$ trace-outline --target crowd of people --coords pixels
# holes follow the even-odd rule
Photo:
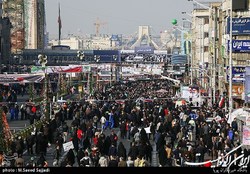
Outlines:
[[[238,127],[235,119],[231,124],[228,123],[225,110],[216,104],[210,107],[205,102],[198,108],[193,109],[191,102],[180,106],[175,105],[175,92],[173,83],[169,80],[157,79],[152,79],[147,81],[119,82],[111,86],[104,91],[96,91],[85,100],[80,101],[73,101],[61,104],[58,111],[52,111],[54,117],[43,125],[40,129],[36,129],[27,137],[17,137],[13,142],[11,149],[12,154],[17,153],[18,157],[13,165],[18,166],[32,165],[33,166],[47,166],[46,158],[47,148],[53,144],[55,149],[53,166],[64,167],[71,167],[75,166],[84,167],[149,167],[152,163],[152,155],[154,145],[158,155],[159,166],[163,167],[172,166],[185,166],[186,162],[203,162],[210,159],[216,159],[224,155],[239,145],[238,136]],[[39,160],[23,161],[22,156],[25,148],[30,155],[39,154]],[[73,147],[69,150],[61,162],[60,160],[64,152],[63,144],[72,140]],[[32,114],[37,118],[36,113],[41,109],[37,108],[34,112],[33,105],[28,111],[26,110],[23,118],[30,118]],[[241,154],[241,148],[231,154],[234,159]],[[207,118],[215,117],[220,116],[221,120],[213,120],[208,123]],[[125,147],[123,139],[130,142],[130,147]],[[163,88],[165,92],[158,92]],[[69,125],[68,120],[72,120]]]

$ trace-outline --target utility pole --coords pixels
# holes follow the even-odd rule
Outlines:
[[[233,21],[232,17],[233,19],[232,4],[232,0],[229,1],[231,1],[230,4],[231,2],[230,9],[230,33],[229,40],[230,38],[229,45],[229,115],[228,120],[232,119],[231,118],[231,115],[233,108],[232,90],[232,35]]]
[[[217,87],[216,82],[216,71],[217,67],[216,69],[217,63],[217,17],[218,19],[217,14],[217,7],[214,7],[214,33],[213,45],[214,47],[213,60],[212,65],[213,63],[212,73],[213,71],[213,89],[214,87],[213,94],[213,98],[212,103],[215,104],[216,98],[216,91]]]

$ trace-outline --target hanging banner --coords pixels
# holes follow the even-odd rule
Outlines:
[[[247,67],[243,66],[233,66],[232,69],[232,82],[235,83],[243,83],[245,79],[245,74],[246,70],[245,68]],[[229,66],[227,66],[227,81],[229,81],[229,72],[230,74],[229,70]]]
[[[32,66],[31,71],[31,73],[75,73],[79,72],[78,73],[82,72],[83,67],[80,65],[70,65],[68,66],[46,66],[45,69],[40,66]]]
[[[245,88],[245,94],[244,92],[245,96],[245,103],[248,103],[250,100],[250,66],[247,66],[245,69],[246,73],[245,71],[245,80],[244,84]]]
[[[243,145],[250,145],[250,128],[246,126],[243,126],[243,138],[242,142],[243,140]]]
[[[233,84],[232,87],[232,96],[237,97],[242,97],[243,91],[244,93],[244,88],[243,84]]]
[[[44,78],[44,74],[0,74],[0,84],[18,83],[32,83],[37,82],[35,83],[41,82]]]
[[[250,33],[250,18],[248,17],[244,18],[232,18],[232,34],[235,35],[249,35]],[[230,19],[228,16],[227,23],[227,34],[231,33],[230,32]]]
[[[250,40],[232,40],[232,52],[244,52],[242,53],[250,52]],[[229,45],[230,41],[228,41],[228,52],[230,49]]]

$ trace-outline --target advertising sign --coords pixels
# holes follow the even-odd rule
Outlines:
[[[246,126],[243,126],[243,138],[242,142],[243,140],[243,145],[250,145],[250,128]]]
[[[250,52],[250,40],[232,40],[232,52],[241,52],[245,53],[246,52]],[[229,46],[230,48],[229,44],[230,44],[229,42],[231,41],[228,41],[228,51],[230,51]]]
[[[249,35],[250,33],[250,18],[248,17],[244,18],[232,18],[232,34],[235,35]],[[228,18],[227,21],[227,34],[231,33],[230,32],[230,18]]]
[[[245,67],[241,66],[233,66],[232,69],[232,82],[235,83],[243,83],[245,79],[245,71],[246,73]],[[229,72],[230,74],[229,69],[229,68],[227,65],[227,81],[229,81]]]
[[[140,54],[140,53],[143,54],[153,54],[154,52],[154,47],[148,46],[143,46],[139,47],[135,47],[135,53]]]
[[[242,97],[243,92],[244,94],[244,89],[243,84],[233,84],[232,87],[232,96],[237,97]]]
[[[250,66],[248,66],[244,69],[246,70],[245,75],[245,84],[244,82],[245,90],[245,101],[246,103],[250,102]]]

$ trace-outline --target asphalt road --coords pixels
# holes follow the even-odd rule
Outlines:
[[[9,126],[10,128],[13,132],[21,130],[23,128],[24,128],[29,125],[29,121],[27,120],[11,120],[13,121],[9,121]],[[53,166],[54,158],[55,145],[53,143],[51,146],[47,148],[47,152],[46,157],[45,157],[47,161],[49,166]],[[115,132],[118,136],[118,144],[121,140],[127,150],[127,154],[130,147],[130,140],[126,139],[122,139],[120,136],[119,128],[115,128],[114,130]],[[23,155],[23,157],[25,161],[26,164],[31,158],[32,156],[35,160],[35,161],[39,158],[39,154],[38,156],[34,155],[29,155],[26,150]],[[158,166],[157,154],[156,151],[153,151],[152,153],[153,157],[151,162],[151,166]],[[106,136],[111,134],[111,131],[108,129],[104,131],[104,133]],[[63,160],[63,159],[67,152],[63,152],[61,157],[60,161]],[[67,124],[70,125],[72,121],[67,121]],[[76,162],[74,166],[78,166]],[[155,148],[153,145],[153,149],[155,149]]]
[[[10,116],[11,115],[7,114],[7,119],[9,124],[10,130],[14,133],[21,130],[30,125],[29,120],[10,120]],[[47,148],[47,152],[46,157],[45,157],[47,161],[49,166],[53,166],[54,158],[55,145],[53,143],[51,146]],[[115,128],[114,130],[115,132],[118,136],[118,144],[121,140],[127,150],[127,154],[130,147],[130,140],[126,139],[121,139],[119,135],[120,135],[119,128]],[[25,162],[26,164],[32,157],[36,160],[35,161],[39,158],[39,156],[33,155],[32,156],[27,153],[27,151],[25,151],[23,155]],[[154,150],[152,153],[152,159],[151,166],[158,166],[157,154]],[[25,96],[18,95],[18,102],[19,106],[28,99],[29,96],[27,95],[23,95]],[[110,135],[111,133],[112,132],[108,129],[104,131],[105,135]],[[68,152],[63,152],[60,160],[62,160],[66,154]],[[70,127],[70,125],[72,121],[68,120],[67,123]],[[153,142],[152,141],[153,147],[153,148],[155,151],[155,147]],[[74,165],[77,166],[77,164]]]

